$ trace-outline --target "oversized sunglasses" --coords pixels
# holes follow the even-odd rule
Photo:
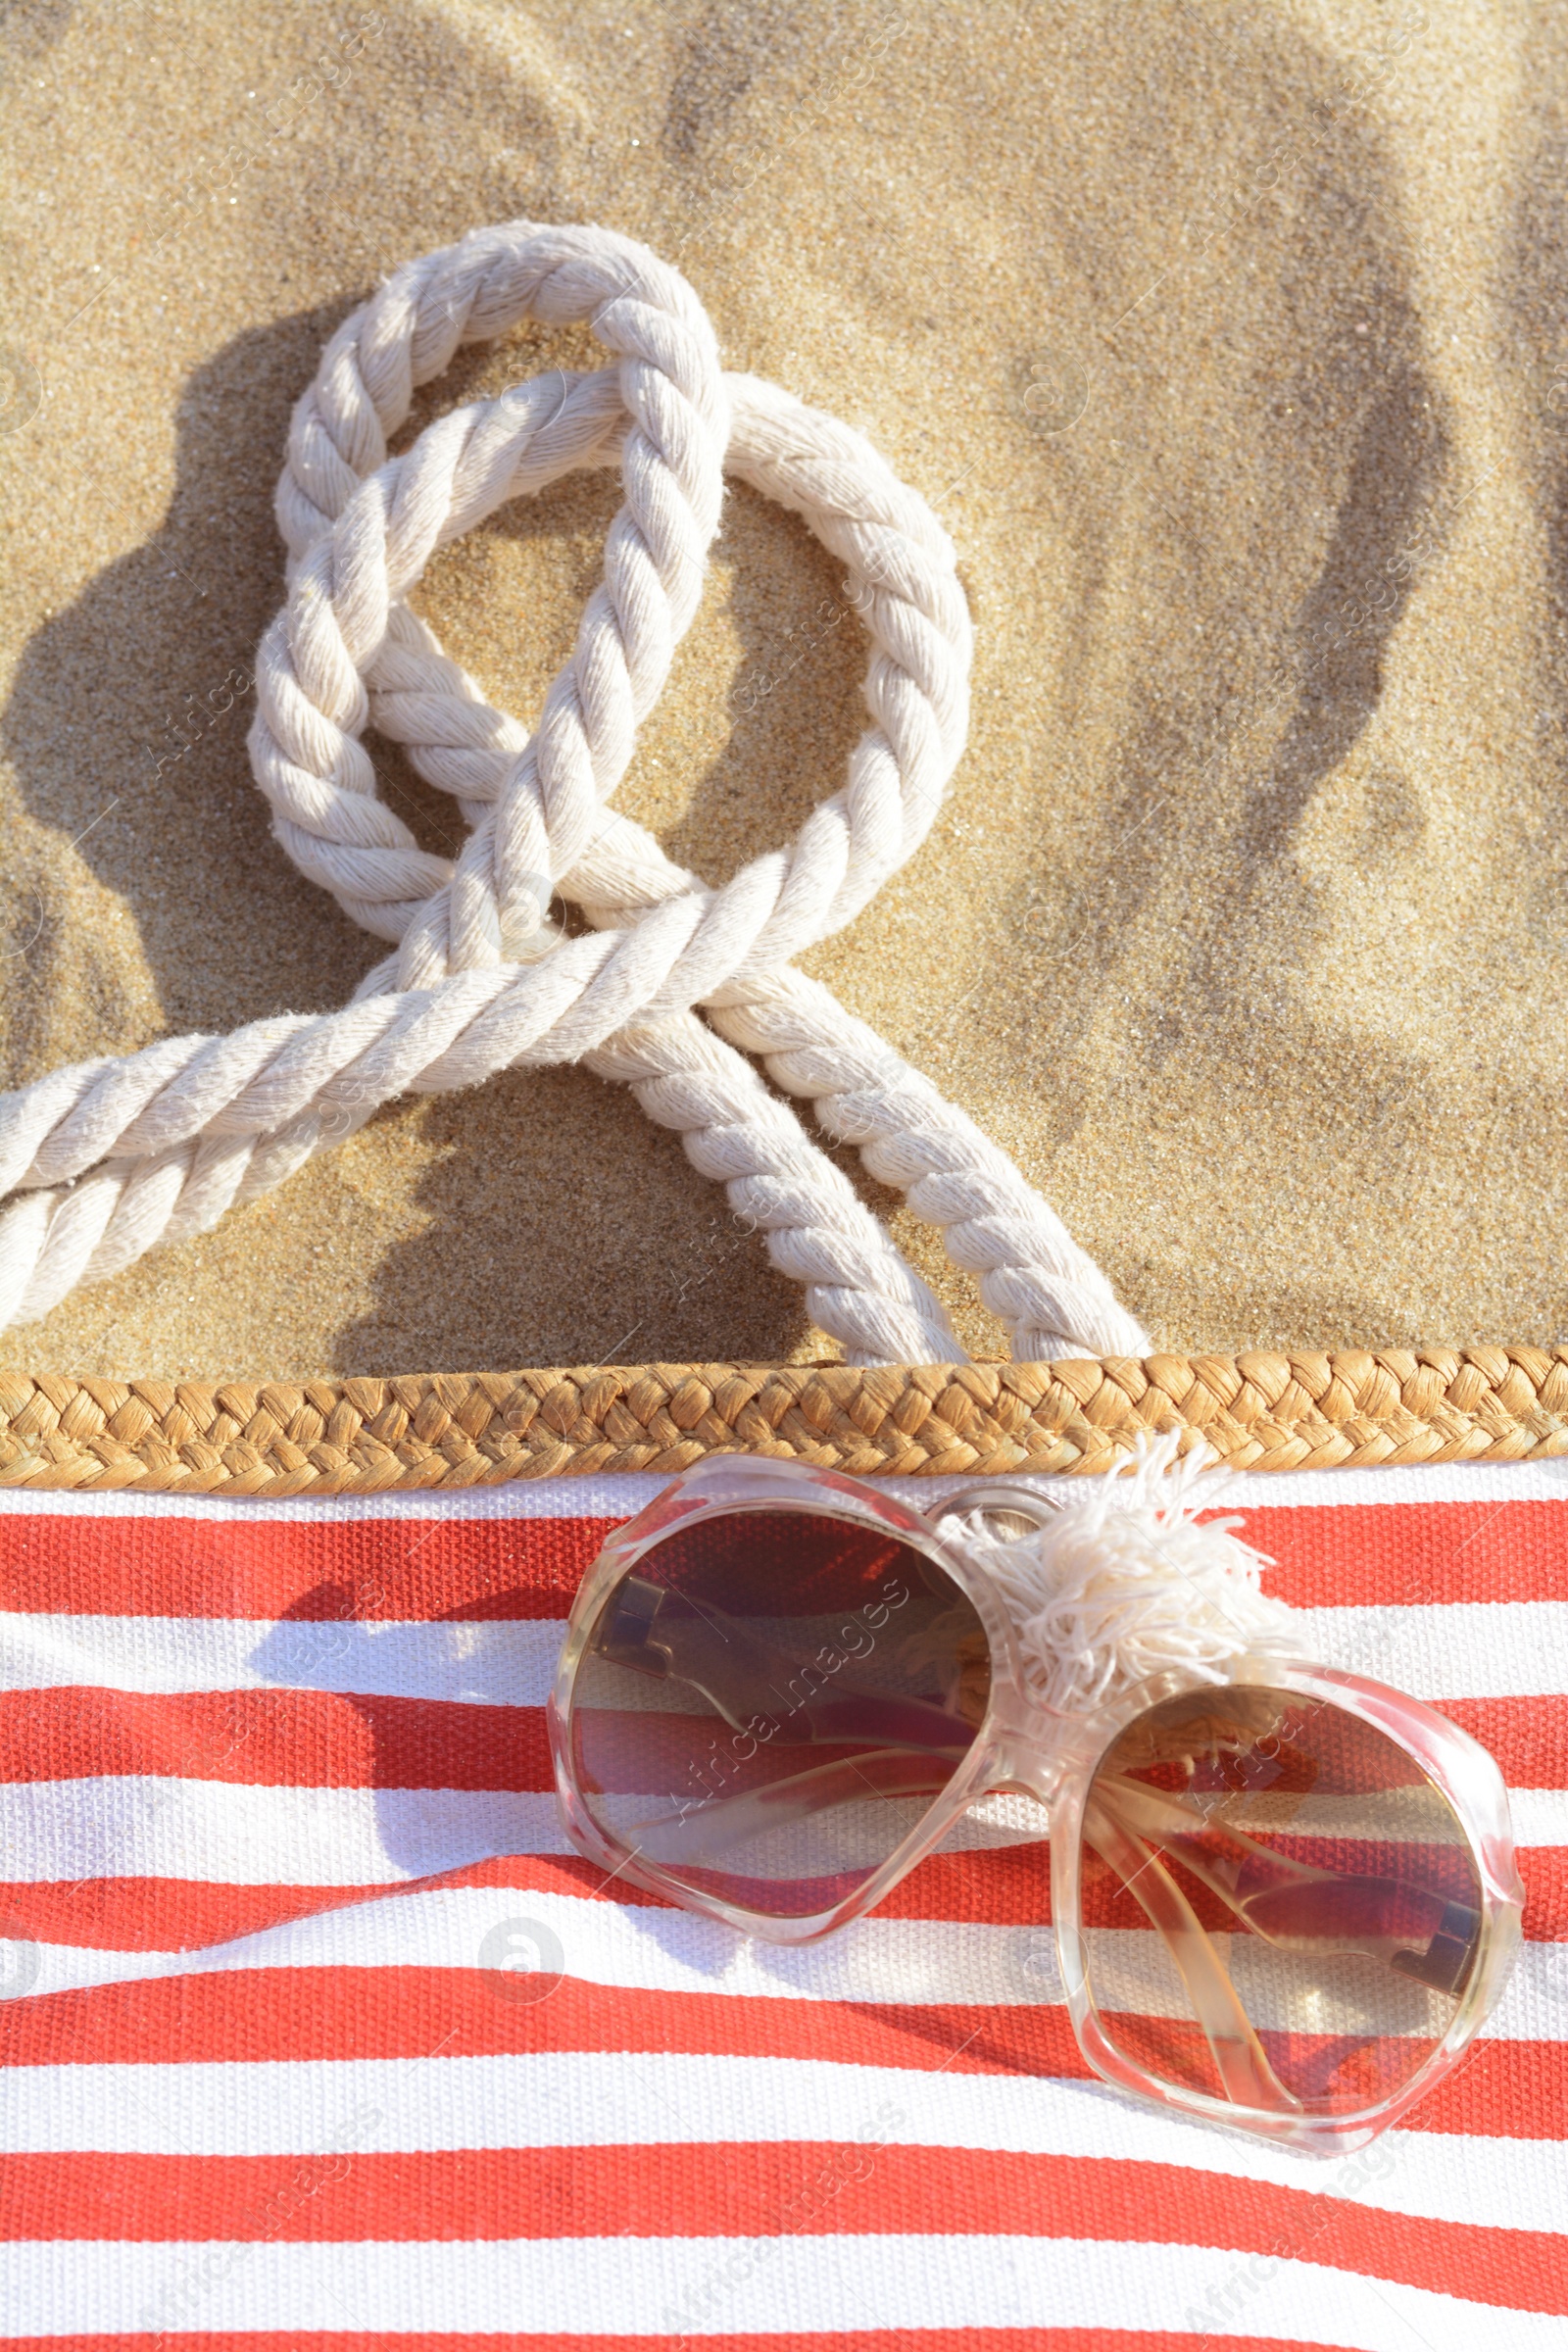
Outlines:
[[[1174,1665],[1076,1710],[1041,1706],[1022,1667],[1016,1619],[986,1560],[998,1543],[1045,1525],[1053,1505],[1034,1489],[994,1485],[959,1492],[928,1515],[860,1481],[785,1462],[731,1455],[686,1472],[605,1544],[573,1606],[549,1715],[558,1788],[568,1835],[612,1877],[778,1944],[816,1940],[866,1913],[932,1854],[1004,1850],[1027,1915],[1052,1928],[1071,2026],[1084,2059],[1107,2082],[1153,2102],[1322,2155],[1359,2147],[1446,2076],[1496,2002],[1519,1936],[1521,1903],[1505,1788],[1494,1759],[1459,1728],[1421,1702],[1360,1676],[1242,1648],[1217,1666]],[[1008,2036],[1008,2065],[1043,2075],[1060,2071],[1049,2007],[1024,2011],[1038,2030]]]

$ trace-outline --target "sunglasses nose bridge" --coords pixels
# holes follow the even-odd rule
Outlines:
[[[949,1496],[928,1515],[935,1527],[956,1518],[979,1516],[987,1535],[1006,1543],[1024,1538],[1049,1524],[1059,1506],[1055,1497],[1045,1495],[1007,1480],[980,1481]]]
[[[1012,1789],[1030,1796],[1049,1809],[1058,1796],[1065,1779],[1082,1760],[1073,1723],[1048,1715],[1032,1703],[1020,1685],[1003,1680],[992,1686],[992,1764],[987,1777],[991,1788]]]

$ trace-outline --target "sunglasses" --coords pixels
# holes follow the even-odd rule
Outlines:
[[[1360,2147],[1447,2075],[1497,2001],[1518,1938],[1522,1903],[1504,1784],[1494,1759],[1459,1728],[1412,1697],[1338,1669],[1245,1651],[1213,1666],[1175,1665],[1071,1713],[1031,1698],[1015,1622],[984,1556],[1050,1522],[1055,1506],[1031,1490],[993,1484],[962,1491],[926,1515],[854,1478],[782,1461],[725,1455],[686,1472],[608,1542],[578,1592],[550,1706],[550,1735],[565,1827],[577,1848],[615,1878],[773,1943],[808,1943],[864,1915],[927,1856],[994,1852],[1024,1919],[1052,1926],[1071,2028],[1084,2060],[1106,2082],[1149,2101],[1325,2156]],[[1047,2008],[1008,2015],[1010,2070],[1057,2075],[1061,2058]]]

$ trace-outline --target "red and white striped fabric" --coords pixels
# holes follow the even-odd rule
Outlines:
[[[567,1850],[554,1815],[542,1710],[570,1595],[610,1524],[643,1506],[658,1480],[572,1480],[460,1494],[266,1505],[157,1497],[0,1495],[0,2331],[6,2344],[339,2352],[501,2345],[590,2352],[685,2340],[712,2351],[1223,2352],[1309,2345],[1385,2352],[1562,2352],[1568,2323],[1568,1463],[1262,1477],[1242,1487],[1248,1536],[1278,1560],[1271,1588],[1306,1611],[1310,1648],[1435,1700],[1493,1748],[1510,1783],[1529,1900],[1523,1959],[1489,2034],[1449,2082],[1362,2157],[1323,2167],[1132,2106],[1088,2078],[1058,2006],[1034,1849],[943,1855],[918,1868],[877,1915],[812,1950],[764,1949],[612,1885]],[[1034,2073],[1009,2067],[1027,2036]]]

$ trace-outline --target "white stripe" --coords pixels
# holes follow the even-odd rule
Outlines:
[[[144,1876],[226,1885],[351,1886],[422,1877],[493,1855],[564,1855],[571,1852],[552,1790],[289,1786],[130,1773],[0,1784],[0,1873],[15,1883],[54,1883],[71,1879]],[[979,1800],[944,1836],[940,1851],[995,1851],[1039,1842],[1044,1811],[1025,1797],[1003,1795]],[[1297,1835],[1378,1839],[1398,1835],[1396,1790],[1383,1799],[1307,1800],[1287,1826]],[[1510,1790],[1514,1836],[1521,1848],[1568,1846],[1568,1789]],[[662,1794],[623,1794],[601,1801],[601,1811],[627,1822],[626,1842],[636,1844],[636,1824],[669,1801]],[[922,1808],[912,1801],[855,1808],[913,1827]],[[864,1853],[872,1863],[889,1850],[885,1831]],[[840,1828],[834,1850],[841,1860],[848,1850]]]
[[[497,1855],[564,1855],[571,1852],[552,1792],[428,1788],[295,1788],[135,1775],[0,1785],[0,1877],[20,1884],[118,1877],[150,1877],[228,1886],[365,1886],[421,1878]],[[1568,1845],[1568,1791],[1529,1791],[1514,1799],[1515,1832],[1536,1843]],[[944,1843],[943,1850],[994,1850],[1032,1841],[1004,1823],[970,1820]],[[625,1805],[646,1812],[658,1799],[626,1798]]]
[[[1522,1848],[1568,1845],[1568,1792],[1557,1789],[1517,1789],[1509,1788],[1508,1798],[1514,1837],[1517,1844]]]
[[[0,2257],[0,2301],[16,2333],[56,2336],[138,2330],[393,2331],[617,2333],[662,2338],[767,2331],[786,2341],[815,2331],[992,2328],[1180,2328],[1214,2294],[1239,2313],[1232,2327],[1365,2352],[1562,2352],[1561,2319],[1499,2309],[1297,2260],[1257,2260],[1250,2273],[1247,2253],[1186,2246],[993,2236],[790,2236],[762,2240],[626,2237],[463,2242],[251,2243],[218,2246],[119,2242],[18,2244]]]
[[[468,1520],[593,1518],[625,1519],[641,1510],[670,1484],[663,1475],[597,1473],[475,1489],[326,1497],[294,1496],[283,1500],[123,1492],[85,1494],[0,1489],[0,1513],[81,1518],[146,1518],[245,1523],[459,1522]],[[1338,1505],[1568,1500],[1568,1456],[1516,1463],[1476,1463],[1236,1474],[1229,1506],[1244,1510],[1279,1505],[1332,1507]],[[920,1510],[972,1483],[970,1476],[922,1479],[880,1478],[866,1482]],[[1015,1482],[1045,1492],[1081,1490],[1082,1479],[1025,1476]]]
[[[1330,1607],[1295,1611],[1307,1656],[1394,1685],[1425,1699],[1562,1694],[1568,1675],[1568,1600]]]
[[[594,1518],[624,1520],[647,1506],[670,1482],[667,1477],[629,1473],[517,1481],[493,1487],[321,1497],[299,1495],[279,1500],[126,1491],[80,1494],[0,1488],[0,1515],[161,1519],[224,1524],[281,1523],[330,1525],[375,1521],[451,1524],[467,1521]],[[928,1494],[940,1482],[925,1482]]]
[[[944,2071],[934,2053],[925,2068],[865,2067],[824,2060],[600,2051],[395,2059],[24,2067],[0,2073],[0,2144],[16,2153],[80,2152],[209,2157],[286,2157],[325,2145],[346,2115],[366,2118],[358,2145],[386,2152],[754,2142],[849,2142],[880,2115],[879,2135],[896,2144],[1168,2164],[1190,2172],[1326,2193],[1411,2218],[1544,2230],[1560,2229],[1568,2201],[1568,2144],[1395,2129],[1359,2158],[1318,2163],[1145,2108],[1093,2082]]]
[[[1291,1472],[1238,1473],[1230,1507],[1245,1510],[1274,1506],[1405,1505],[1525,1501],[1568,1501],[1568,1456],[1514,1463],[1457,1463]]]
[[[83,1686],[155,1693],[265,1689],[297,1689],[495,1705],[543,1705],[552,1685],[565,1630],[561,1620],[373,1623],[0,1613],[0,1690]]]
[[[269,1688],[295,1688],[493,1704],[541,1705],[548,1695],[564,1635],[564,1621],[556,1619],[378,1623],[0,1613],[0,1690],[80,1685],[152,1692]],[[1302,1655],[1386,1680],[1426,1698],[1560,1694],[1568,1659],[1568,1600],[1299,1609]]]
[[[1256,1834],[1270,1826],[1295,1838],[1394,1841],[1432,1831],[1430,1790],[1413,1787],[1351,1797],[1283,1798],[1271,1823],[1266,1796],[1252,1798],[1250,1814],[1230,1825]],[[1038,1841],[1045,1833],[1046,1809],[1017,1794],[996,1794],[980,1799],[942,1840],[938,1851],[994,1849]],[[884,1825],[896,1819],[911,1830],[921,1817],[922,1800],[882,1798],[835,1808],[832,1818],[834,1861],[841,1867],[883,1860],[894,1841]],[[1510,1789],[1508,1798],[1516,1845],[1523,1847],[1568,1845],[1568,1789]],[[638,1826],[674,1814],[671,1796],[663,1791],[596,1797],[595,1813],[626,1846],[638,1843]],[[767,1876],[800,1875],[796,1861],[764,1869],[764,1848],[752,1845],[747,1867]],[[694,1811],[689,1817],[694,1829],[704,1816]]]
[[[220,1885],[353,1887],[422,1878],[493,1856],[572,1854],[554,1792],[433,1788],[302,1788],[140,1775],[0,1784],[0,1877],[22,1885],[115,1877],[149,1877]],[[1026,1816],[1044,1817],[1030,1801],[1012,1794],[980,1801],[944,1838],[941,1851],[989,1851],[1041,1841]],[[669,1800],[643,1796],[622,1801],[645,1812]],[[890,1850],[885,1836],[869,1857],[874,1865]],[[898,1806],[912,1827],[921,1808]]]
[[[528,1888],[470,1887],[414,1891],[324,1911],[197,1951],[126,1952],[39,1941],[39,1972],[28,1989],[40,1994],[106,1983],[261,1967],[479,1967],[486,1936],[509,1922],[543,1927],[561,1949],[561,1970],[586,1983],[662,1992],[908,2005],[1049,2003],[1062,1999],[1052,1929],[869,1917],[813,1945],[782,1946],[754,1941],[697,1914],[626,1906]],[[1487,2032],[1488,2038],[1568,2041],[1568,1943],[1526,1943]],[[1143,1931],[1117,1932],[1131,1944]]]
[[[134,1775],[0,1786],[0,1873],[21,1884],[147,1876],[227,1886],[365,1886],[430,1876],[497,1855],[571,1853],[552,1793],[443,1789],[296,1788]]]

